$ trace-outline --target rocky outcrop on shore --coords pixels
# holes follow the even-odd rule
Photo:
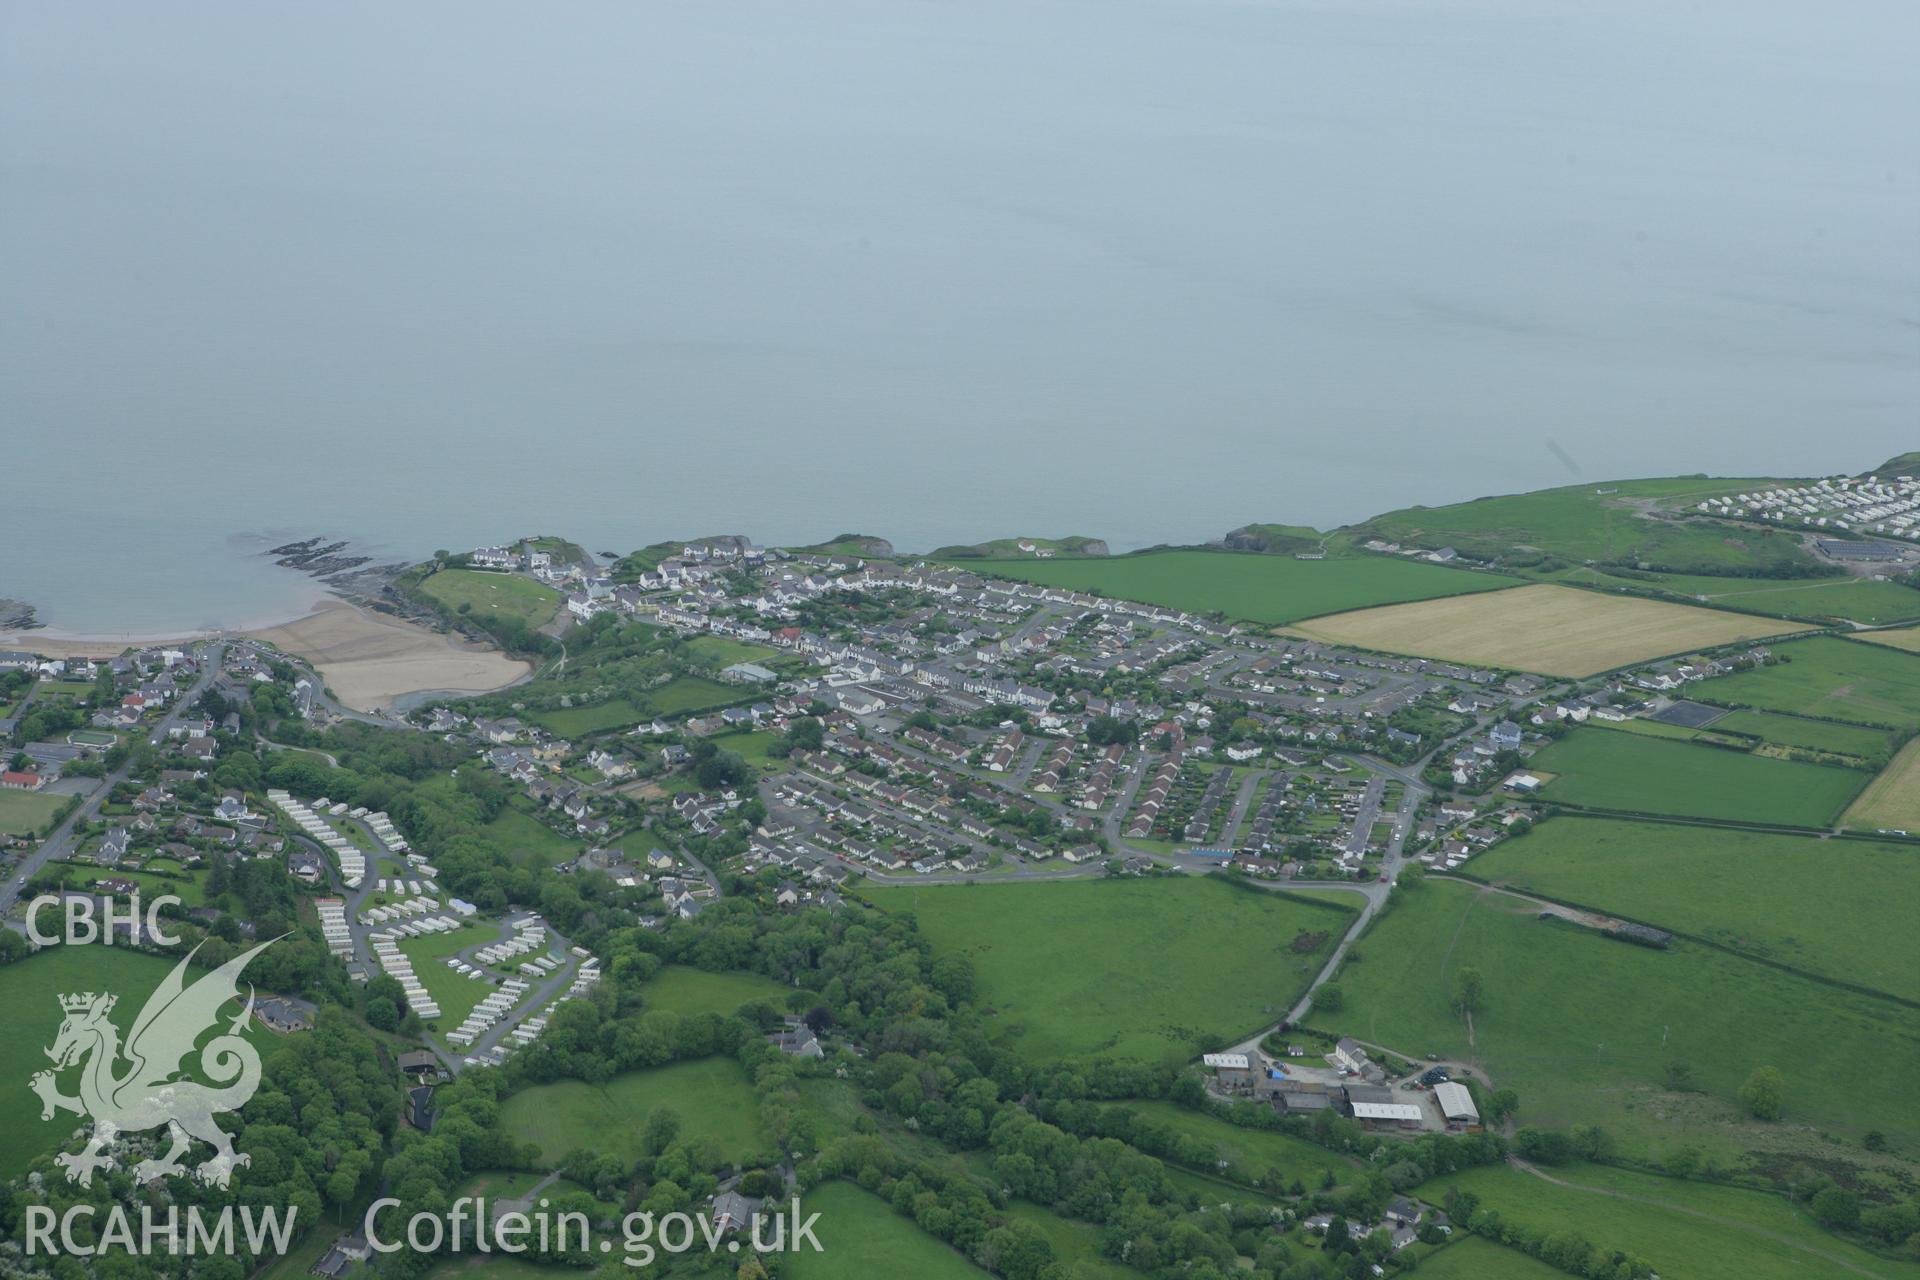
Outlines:
[[[38,621],[35,606],[25,601],[0,597],[0,631],[18,632],[42,628],[43,624]]]
[[[375,557],[350,553],[350,542],[321,535],[275,546],[262,553],[273,558],[277,565],[306,573],[320,580],[337,594],[356,599],[373,599],[381,596],[393,578],[408,567],[405,563],[375,563]]]

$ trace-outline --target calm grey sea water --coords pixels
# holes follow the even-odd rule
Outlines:
[[[1857,469],[1913,444],[1920,393],[1920,10],[1906,0],[1608,0],[937,0],[624,0],[561,5],[174,3],[14,5],[0,22],[0,535],[0,594],[34,599],[55,627],[116,633],[257,620],[299,607],[311,586],[252,558],[262,536],[332,531],[408,556],[541,530],[567,530],[601,550],[721,530],[796,542],[855,528],[913,547],[1017,532],[1098,534],[1123,547],[1212,536],[1252,519],[1332,524],[1395,506],[1561,482],[1583,478],[1688,471],[1794,474]]]

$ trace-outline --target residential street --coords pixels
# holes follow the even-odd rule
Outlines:
[[[49,863],[71,855],[78,828],[95,817],[115,786],[128,776],[133,764],[128,761],[101,779],[76,810],[45,840],[17,866],[10,881],[0,888],[0,917],[10,914],[28,881]],[[198,676],[189,688],[172,699],[164,715],[148,732],[155,743],[164,740],[169,729],[179,721],[183,712],[197,701],[218,673],[228,645],[226,641],[210,641],[193,645],[192,653],[200,668]]]

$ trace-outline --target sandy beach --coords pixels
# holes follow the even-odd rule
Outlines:
[[[361,712],[382,709],[404,694],[426,691],[477,693],[494,690],[527,676],[531,669],[528,663],[392,617],[368,612],[344,601],[332,600],[304,618],[249,634],[312,662],[340,702]]]

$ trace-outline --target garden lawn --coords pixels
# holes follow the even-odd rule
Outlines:
[[[802,1215],[820,1214],[814,1232],[822,1251],[806,1249],[784,1255],[780,1272],[784,1280],[851,1280],[856,1277],[897,1277],[915,1280],[986,1280],[988,1274],[942,1241],[920,1229],[911,1219],[896,1213],[886,1201],[850,1182],[832,1181],[817,1187],[803,1196]]]
[[[1837,989],[1680,939],[1668,951],[1641,947],[1563,922],[1540,920],[1532,904],[1463,884],[1432,881],[1395,895],[1394,904],[1357,945],[1362,958],[1342,967],[1343,1012],[1311,1014],[1310,1026],[1414,1054],[1437,1053],[1482,1065],[1497,1086],[1516,1088],[1523,1102],[1523,1122],[1551,1128],[1589,1121],[1604,1126],[1630,1155],[1691,1142],[1726,1156],[1746,1150],[1758,1137],[1735,1115],[1734,1092],[1756,1065],[1777,1065],[1787,1076],[1788,1097],[1783,1126],[1812,1126],[1855,1144],[1870,1127],[1895,1135],[1896,1148],[1920,1139],[1920,1099],[1907,1087],[1910,1064],[1920,1057],[1920,1023],[1906,1006]],[[1467,966],[1480,971],[1485,995],[1473,1019],[1473,1040],[1451,1001],[1454,974]],[[1666,1068],[1677,1061],[1690,1065],[1698,1094],[1665,1093]],[[1862,1096],[1878,1102],[1863,1112]]]
[[[57,1112],[52,1120],[42,1121],[40,1103],[26,1088],[31,1076],[51,1066],[44,1050],[53,1044],[64,1015],[58,997],[71,992],[109,991],[119,998],[109,1018],[125,1037],[146,999],[172,969],[174,962],[121,947],[93,946],[53,946],[0,969],[0,1008],[6,1009],[6,1036],[0,1036],[0,1080],[15,1081],[21,1099],[0,1113],[0,1179],[9,1179],[25,1171],[31,1159],[61,1147],[70,1134],[87,1122],[69,1112]],[[256,1021],[250,1022],[246,1037],[267,1053],[277,1040]],[[58,1073],[62,1093],[73,1094],[81,1072],[76,1068]],[[188,1076],[198,1079],[197,1054],[189,1060]],[[186,976],[189,983],[205,974],[191,968]]]
[[[1066,560],[1002,561],[958,560],[953,565],[973,572],[1034,582],[1196,613],[1220,612],[1231,618],[1273,624],[1383,604],[1487,591],[1515,585],[1514,578],[1379,556],[1303,561],[1284,556],[1195,550]]]
[[[1311,1191],[1318,1190],[1329,1171],[1340,1185],[1356,1181],[1359,1165],[1310,1142],[1275,1131],[1244,1128],[1227,1121],[1164,1101],[1137,1101],[1117,1105],[1153,1126],[1172,1130],[1205,1150],[1204,1159],[1176,1161],[1240,1184],[1257,1187],[1270,1170],[1290,1183],[1297,1179]],[[1229,1168],[1218,1171],[1216,1161],[1227,1160]]]
[[[1774,647],[1775,656],[1790,660],[1700,683],[1695,696],[1700,700],[1734,706],[1749,706],[1815,717],[1899,728],[1920,727],[1920,657],[1882,644],[1868,644],[1823,635]]]
[[[976,885],[868,888],[861,893],[884,911],[913,915],[937,953],[966,955],[974,964],[980,994],[1018,1050],[1031,1059],[1112,1057],[1154,1062],[1181,1062],[1198,1051],[1230,1043],[1283,1014],[1299,996],[1351,922],[1351,911],[1207,877],[1047,882],[990,882]]]
[[[620,1074],[603,1086],[570,1081],[531,1087],[511,1096],[501,1106],[501,1127],[516,1141],[536,1143],[545,1162],[556,1162],[578,1148],[631,1161],[640,1156],[639,1143],[648,1114],[656,1107],[667,1107],[678,1113],[683,1137],[711,1138],[729,1160],[742,1164],[765,1163],[777,1154],[759,1119],[756,1096],[743,1068],[732,1058],[714,1057]]]
[[[1727,749],[1589,727],[1577,729],[1530,757],[1527,768],[1555,775],[1540,794],[1543,799],[1587,808],[1803,827],[1821,827],[1831,824],[1869,779],[1863,771],[1768,758]]]
[[[428,595],[456,612],[465,604],[473,615],[517,618],[529,628],[537,628],[552,619],[561,601],[560,592],[521,575],[455,568],[432,573],[419,586]]]
[[[1694,935],[1757,957],[1920,1001],[1920,932],[1908,927],[1920,895],[1920,849],[1895,844],[1568,815],[1542,822],[1528,834],[1496,845],[1467,864],[1466,871],[1481,878]],[[1840,890],[1840,886],[1873,885],[1872,894]]]
[[[67,882],[78,889],[90,889],[101,879],[126,879],[137,885],[139,893],[144,902],[150,904],[158,896],[173,895],[180,899],[181,907],[189,909],[205,905],[204,872],[183,873],[179,878],[154,872],[127,870],[74,863],[55,864],[66,873]]]
[[[0,790],[0,834],[17,835],[33,835],[49,823],[65,801],[67,797],[41,792]]]
[[[713,972],[682,965],[671,965],[664,968],[641,988],[645,1008],[684,1015],[703,1013],[729,1015],[744,1004],[760,1001],[784,1010],[794,989],[757,974],[742,972]]]
[[[1495,1209],[1504,1221],[1541,1233],[1572,1232],[1602,1250],[1625,1249],[1639,1255],[1663,1276],[1703,1280],[1806,1280],[1810,1277],[1865,1275],[1890,1280],[1915,1280],[1920,1270],[1914,1263],[1889,1261],[1825,1232],[1790,1201],[1766,1193],[1647,1175],[1607,1166],[1579,1165],[1545,1170],[1548,1175],[1571,1186],[1559,1186],[1507,1165],[1479,1167],[1432,1180],[1419,1189],[1420,1198],[1438,1203],[1453,1186],[1477,1195],[1482,1207]],[[1430,1265],[1424,1263],[1417,1274],[1427,1277]],[[1433,1258],[1435,1265],[1454,1246]]]

